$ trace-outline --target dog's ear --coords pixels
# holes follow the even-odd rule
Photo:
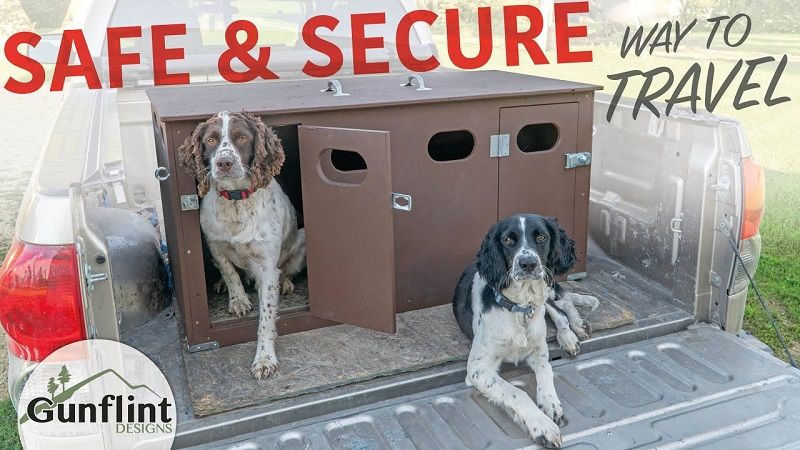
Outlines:
[[[207,125],[214,117],[198,125],[192,133],[186,137],[185,141],[178,149],[178,159],[179,165],[183,167],[186,172],[196,177],[197,183],[197,189],[199,197],[205,196],[209,190],[210,186],[210,181],[207,175],[205,164],[203,158],[202,136]]]
[[[285,159],[285,156],[280,139],[270,127],[266,126],[260,118],[251,114],[246,112],[242,112],[242,116],[248,121],[251,127],[255,130],[254,156],[251,166],[253,190],[260,188],[266,188],[275,176],[279,174]]]
[[[502,222],[498,222],[492,226],[486,235],[477,256],[477,268],[480,275],[490,286],[501,291],[507,288],[510,282],[508,275],[509,270],[506,259],[502,252],[499,233],[502,228]]]
[[[549,228],[551,232],[550,247],[548,258],[549,267],[555,275],[562,275],[572,269],[577,261],[574,244],[576,243],[559,224],[556,218],[547,219]]]

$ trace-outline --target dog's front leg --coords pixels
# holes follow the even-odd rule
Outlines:
[[[281,271],[281,294],[285,294],[292,293],[294,289],[292,278],[306,267],[305,229],[298,229],[294,238],[291,242],[288,247],[283,249],[283,255],[280,267]]]
[[[555,325],[557,332],[557,340],[561,348],[563,349],[572,356],[576,356],[580,350],[580,342],[578,336],[571,330],[568,318],[548,303],[546,303],[545,308],[548,315]]]
[[[254,271],[258,287],[259,303],[260,307],[257,340],[257,348],[255,357],[251,370],[255,378],[263,379],[269,376],[277,370],[278,361],[275,350],[275,340],[277,336],[276,324],[279,300],[279,284],[280,272],[277,266],[277,258]]]
[[[549,448],[556,448],[561,446],[561,434],[558,426],[538,408],[531,398],[522,390],[509,383],[498,375],[499,362],[487,356],[481,356],[474,348],[470,353],[467,368],[467,384],[472,385],[487,397],[494,404],[506,410],[519,425],[527,429],[530,435],[536,442]]]
[[[228,290],[229,302],[228,312],[242,318],[252,307],[251,303],[242,284],[240,277],[235,267],[226,256],[222,244],[216,241],[208,241],[208,246],[214,261],[221,273],[224,282]]]
[[[599,302],[596,297],[587,295],[572,293],[567,293],[562,300],[561,298],[555,302],[567,315],[570,327],[577,335],[582,340],[588,339],[592,333],[591,326],[580,315],[575,305],[587,307],[593,311],[599,306]]]
[[[554,423],[559,424],[563,417],[563,409],[555,390],[552,368],[549,362],[549,351],[545,342],[543,345],[539,345],[537,349],[526,358],[526,362],[534,372],[537,386],[537,403],[539,407]]]

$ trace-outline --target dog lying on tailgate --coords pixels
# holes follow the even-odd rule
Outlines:
[[[546,338],[547,332],[545,313],[549,313],[557,326],[559,343],[572,354],[577,353],[578,340],[574,332],[588,337],[588,329],[573,304],[597,307],[598,301],[594,297],[568,293],[554,282],[554,277],[568,272],[576,262],[574,242],[555,220],[535,215],[516,215],[502,220],[492,226],[482,244],[475,263],[467,268],[458,283],[453,301],[454,314],[461,329],[472,341],[467,367],[466,383],[477,388],[494,403],[506,409],[518,424],[526,429],[536,441],[548,447],[561,447],[561,437],[558,425],[563,417],[562,407],[555,391]],[[502,362],[520,363],[524,361],[534,371],[537,385],[536,403],[523,391],[501,378],[498,373]]]
[[[179,162],[198,179],[197,191],[202,198],[200,213],[201,227],[215,264],[220,270],[229,295],[229,312],[240,317],[245,315],[252,307],[235,267],[244,270],[256,283],[260,305],[257,350],[251,370],[256,379],[268,378],[277,368],[278,362],[275,351],[276,325],[279,295],[294,290],[290,279],[305,267],[305,230],[298,230],[295,210],[280,186],[274,179],[281,169],[285,158],[280,138],[257,117],[247,113],[230,113],[222,111],[198,126],[179,148]]]

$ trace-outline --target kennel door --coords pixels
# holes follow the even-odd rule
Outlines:
[[[310,312],[313,316],[389,333],[395,333],[395,273],[389,132],[380,131],[304,126],[299,126],[299,147],[308,268]]]
[[[500,218],[519,213],[531,213],[558,218],[560,224],[569,232],[573,232],[576,175],[574,170],[565,168],[565,154],[576,152],[579,110],[579,103],[563,103],[528,106],[500,108],[500,133],[509,135],[509,155],[499,159],[499,199],[498,210]]]

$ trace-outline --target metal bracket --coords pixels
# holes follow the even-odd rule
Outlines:
[[[343,92],[341,83],[337,80],[328,80],[327,84],[327,88],[320,91],[324,93],[327,92],[334,92],[333,96],[348,96],[351,94]]]
[[[672,218],[670,222],[670,230],[674,233],[681,234],[682,232],[682,223],[683,219],[679,217],[675,217],[677,218]]]
[[[410,195],[398,193],[392,193],[392,208],[395,209],[405,211],[411,211],[412,207],[412,198]],[[402,199],[402,203],[398,201]]]
[[[492,135],[490,138],[490,157],[505,157],[509,156],[510,152],[510,134],[499,134],[497,135]]]
[[[415,74],[409,75],[406,83],[400,85],[403,87],[410,87],[414,86],[413,82],[416,81],[418,86],[416,91],[428,91],[433,89],[426,87],[423,79],[421,75]]]
[[[219,343],[216,341],[210,341],[206,342],[189,346],[187,342],[186,348],[187,352],[192,353],[203,351],[211,350],[219,348]]]
[[[586,278],[589,274],[586,272],[577,272],[568,275],[567,278],[568,281],[574,281]]]
[[[180,199],[181,207],[181,211],[188,211],[195,210],[199,209],[199,198],[197,194],[193,194],[189,195],[182,195]]]
[[[719,178],[716,183],[710,185],[710,188],[717,191],[729,191],[731,184],[730,180],[728,176],[723,174]]]
[[[565,169],[571,169],[576,168],[582,166],[586,166],[590,165],[592,160],[591,153],[587,152],[579,152],[577,153],[569,153],[565,154],[566,160]]]
[[[84,274],[86,289],[89,291],[93,291],[95,283],[108,280],[109,279],[108,274],[104,272],[98,273],[93,273],[90,264],[84,264]]]

